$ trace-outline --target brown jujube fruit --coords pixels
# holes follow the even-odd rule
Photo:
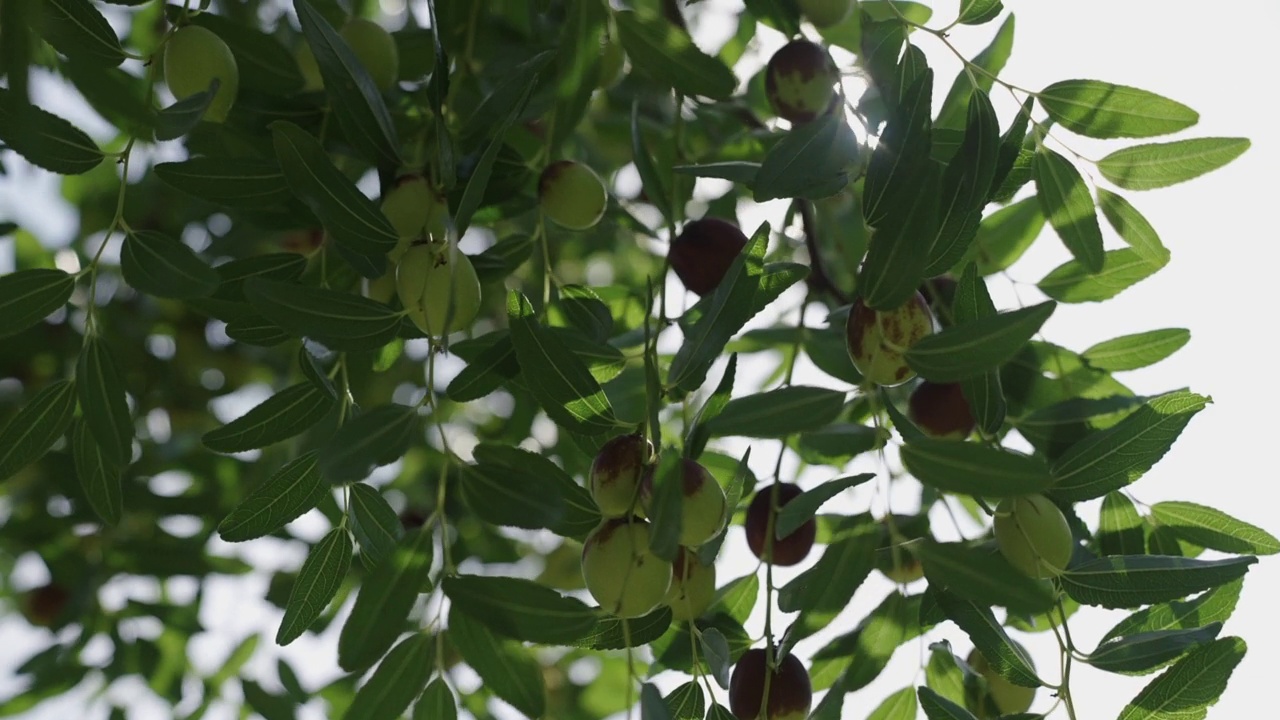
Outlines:
[[[769,679],[767,708],[761,713],[764,698],[767,667],[767,650],[757,648],[746,651],[734,667],[729,686],[730,711],[740,720],[802,720],[808,715],[812,700],[812,685],[804,664],[793,654],[789,654],[781,660]]]
[[[972,433],[976,425],[969,403],[965,397],[960,383],[938,383],[926,380],[921,382],[912,392],[908,400],[908,417],[918,428],[930,437],[963,440]]]
[[[745,529],[749,547],[757,557],[767,561],[765,556],[769,519],[769,510],[773,485],[757,491],[747,510],[745,521]],[[790,534],[781,539],[774,538],[772,552],[772,564],[780,566],[789,566],[797,564],[806,558],[816,538],[816,521],[811,518]],[[803,492],[798,486],[783,482],[778,489],[778,510]],[[774,522],[776,535],[776,518]]]
[[[704,218],[686,224],[683,230],[670,245],[668,257],[673,270],[687,288],[700,296],[713,291],[721,282],[732,264],[747,242],[747,238],[735,224],[718,218]]]

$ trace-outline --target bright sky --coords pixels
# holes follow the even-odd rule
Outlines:
[[[1144,504],[1177,498],[1210,505],[1276,533],[1273,459],[1268,450],[1274,439],[1263,405],[1280,399],[1248,363],[1264,364],[1270,356],[1268,307],[1275,305],[1271,272],[1280,262],[1275,226],[1267,215],[1275,201],[1273,173],[1280,162],[1269,95],[1258,88],[1280,74],[1273,29],[1280,25],[1280,2],[1244,0],[1217,7],[1187,0],[1072,1],[1005,0],[1019,20],[1014,53],[1002,77],[1016,85],[1036,90],[1062,78],[1092,78],[1136,86],[1174,98],[1201,112],[1201,123],[1177,137],[1242,136],[1253,140],[1252,150],[1226,168],[1187,184],[1145,193],[1125,193],[1160,233],[1174,258],[1164,270],[1104,305],[1061,305],[1044,330],[1050,340],[1077,350],[1119,335],[1166,327],[1190,328],[1191,344],[1163,363],[1122,377],[1137,393],[1153,393],[1187,386],[1215,401],[1193,421],[1169,455],[1131,489]],[[1249,573],[1241,603],[1223,633],[1242,635],[1252,646],[1211,718],[1251,717],[1269,701],[1266,689],[1280,658],[1271,610],[1280,591],[1280,563],[1266,558]],[[214,670],[241,638],[277,625],[280,613],[256,601],[266,590],[264,577],[210,583],[201,618],[211,632],[193,641],[191,657],[203,673]],[[39,171],[0,179],[0,218],[10,216],[60,245],[74,226],[71,218],[32,198],[54,194],[54,179]],[[1072,679],[1080,718],[1113,718],[1151,677],[1127,678],[1076,666]],[[845,717],[864,718],[886,694],[924,679],[917,669],[924,645],[914,643],[902,648],[880,680],[845,699]],[[12,620],[0,622],[0,697],[16,689],[6,672],[47,641],[47,635]],[[336,631],[298,640],[286,653],[309,686],[332,677]],[[1035,301],[1034,283],[1068,256],[1048,229],[1041,243],[1011,270],[1025,303]],[[891,586],[877,574],[858,592],[850,609],[826,632],[799,645],[804,658],[832,635],[846,631],[882,599]],[[1125,612],[1084,610],[1072,618],[1073,636],[1086,651]],[[721,582],[749,571],[755,565],[739,529],[734,531],[717,568]],[[939,93],[944,93],[959,66],[939,43],[923,35],[917,40],[937,72]],[[137,701],[137,718],[168,715],[139,682],[123,683],[109,694],[117,701]],[[1051,635],[1020,636],[1049,680],[1056,679],[1056,646]],[[275,568],[296,568],[304,557],[301,545],[274,544],[253,555]],[[706,0],[701,40],[713,43],[726,29],[713,20],[715,13],[739,10],[742,0]],[[996,25],[955,29],[950,39],[969,57],[986,44]],[[247,674],[277,688],[269,632]],[[1054,132],[1076,152],[1095,159],[1128,142],[1095,141]],[[80,120],[76,103],[46,88],[38,97],[54,110]],[[759,476],[771,473],[775,443],[760,443],[752,463]],[[41,706],[40,718],[79,715],[71,698]],[[859,488],[838,508],[864,511],[872,501],[872,489]],[[970,648],[963,635],[950,626],[928,638],[949,637],[962,655]],[[996,304],[1010,308],[1018,302],[1008,286],[993,282]],[[744,228],[778,212],[776,204],[742,214]],[[957,2],[939,2],[932,26],[951,22]],[[1003,123],[1008,121],[1014,105],[1006,92],[992,93]],[[324,523],[311,516],[294,525],[305,535],[319,537]],[[767,370],[744,367],[738,384],[741,390]],[[14,581],[40,582],[40,569],[26,565]],[[764,59],[783,38],[761,34]],[[121,602],[125,588],[114,586],[104,592],[106,602]],[[1084,505],[1082,517],[1096,524],[1097,502]],[[177,582],[171,592],[188,598],[195,588]],[[660,678],[664,690],[683,682],[683,675]],[[761,612],[746,627],[755,636],[763,629]],[[1034,709],[1047,709],[1053,702],[1042,689]],[[810,486],[828,476],[809,472],[799,480]],[[783,584],[800,570],[779,570],[776,584]],[[321,717],[313,702],[300,717]],[[728,442],[722,448],[740,453],[744,443]],[[0,268],[11,268],[7,250],[0,254]],[[226,706],[206,717],[232,717]],[[462,677],[463,690],[475,687],[475,678]],[[832,383],[827,377],[812,374],[810,382]],[[853,466],[876,471],[874,461]]]

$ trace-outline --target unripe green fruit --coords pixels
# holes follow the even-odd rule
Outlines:
[[[213,32],[201,26],[189,25],[176,30],[165,44],[163,61],[165,82],[173,96],[180,100],[208,90],[214,78],[218,79],[220,83],[212,101],[204,112],[203,119],[213,122],[225,122],[238,93],[239,74],[235,59],[226,43]]]
[[[442,246],[429,244],[413,245],[400,260],[397,269],[397,292],[404,307],[412,321],[425,333],[433,337],[442,337],[469,327],[478,312],[481,296],[481,288],[474,268],[468,257],[460,251],[452,255]]]
[[[689,459],[681,459],[682,504],[680,544],[687,547],[696,547],[712,539],[724,526],[727,501],[723,490],[710,472],[697,462]]]
[[[613,438],[604,444],[593,461],[589,475],[589,488],[603,517],[619,517],[629,515],[639,496],[639,489],[645,467],[653,459],[653,448],[651,442],[639,435],[626,435]]]
[[[399,72],[399,60],[397,47],[391,34],[375,22],[362,18],[352,18],[341,28],[340,35],[348,44],[379,90],[386,91],[395,84]]]
[[[837,25],[847,18],[853,5],[852,0],[797,0],[797,5],[806,18],[816,27],[822,28]]]
[[[1042,494],[1003,499],[996,508],[993,524],[997,546],[1006,559],[1016,568],[1028,576],[1039,579],[1056,577],[1066,570],[1073,554],[1074,542],[1071,530],[1064,515],[1053,502]]]
[[[365,296],[382,303],[390,303],[391,299],[397,295],[396,280],[396,268],[392,266],[381,276],[374,279],[365,279]]]
[[[303,80],[302,92],[315,92],[324,89],[324,82],[313,51],[306,42],[301,42],[293,54]]]
[[[772,56],[766,67],[765,90],[771,105],[778,116],[795,123],[808,122],[831,110],[836,96],[834,87],[839,79],[839,72],[823,47],[807,40],[794,40],[781,48]]]
[[[906,549],[895,545],[876,552],[876,568],[890,580],[896,583],[906,585],[921,579],[924,575],[922,563]]]
[[[602,89],[609,89],[618,83],[621,78],[625,60],[625,53],[620,43],[612,39],[607,39],[602,46],[600,60],[600,71],[598,87]]]
[[[380,208],[400,238],[417,238],[421,236],[428,219],[434,199],[434,194],[425,179],[420,176],[410,176],[400,181],[383,196]]]
[[[673,618],[678,621],[690,621],[702,615],[710,607],[716,588],[715,565],[704,565],[699,561],[696,551],[681,546],[672,565],[672,582],[665,601],[672,611]]]
[[[597,224],[603,216],[608,203],[607,189],[597,174],[587,166],[573,161],[561,160],[548,165],[541,174],[539,182],[539,206],[544,215],[560,226],[573,230],[586,230]]]
[[[883,386],[894,386],[910,380],[916,373],[906,363],[903,353],[920,340],[933,332],[933,318],[923,297],[917,291],[903,306],[887,311],[876,311],[866,306],[860,297],[850,310],[846,325],[847,348],[853,364],[868,381]]]
[[[582,565],[584,580],[588,590],[605,611],[623,618],[632,618],[642,616],[656,608],[667,595],[672,576],[672,565],[649,552],[650,535],[648,522],[638,518],[616,518],[606,520],[586,538],[582,555]]]
[[[1034,701],[1036,689],[1017,685],[1007,680],[992,669],[985,657],[975,648],[966,659],[967,664],[986,681],[987,690],[986,694],[976,693],[974,697],[966,697],[971,709],[982,718],[1024,713],[1029,710]],[[1029,663],[1031,658],[1023,653]]]
[[[806,670],[800,660],[792,653],[778,661],[776,670],[768,671],[766,650],[757,648],[747,650],[736,663],[731,677],[728,691],[731,711],[738,720],[804,720],[808,715],[812,700],[812,685]],[[766,675],[769,674],[767,707],[764,699]]]

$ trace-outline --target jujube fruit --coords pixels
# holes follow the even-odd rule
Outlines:
[[[917,291],[905,304],[891,310],[879,311],[869,308],[860,297],[852,306],[846,324],[846,338],[848,351],[853,364],[868,381],[883,386],[898,385],[914,377],[915,373],[907,364],[904,354],[912,345],[933,332],[933,318],[923,297]]]
[[[623,618],[639,617],[655,609],[666,597],[672,578],[672,564],[650,553],[650,530],[648,521],[638,518],[605,519],[586,539],[582,553],[582,570],[587,589],[605,611]]]
[[[926,301],[935,318],[941,327],[947,327],[954,323],[954,302],[958,286],[958,280],[952,275],[939,275],[928,278],[921,283],[918,290]]]
[[[735,224],[718,218],[707,217],[686,224],[679,235],[671,242],[668,252],[668,258],[671,266],[686,288],[700,296],[712,292],[722,281],[731,266],[748,242],[748,238]]]
[[[66,588],[56,583],[50,583],[28,590],[21,598],[21,611],[23,615],[32,625],[49,628],[56,626],[62,618],[70,599],[70,594]]]
[[[757,490],[748,508],[744,524],[749,547],[757,557],[768,562],[766,552],[770,510],[773,485]],[[816,538],[816,521],[811,518],[792,533],[781,539],[774,538],[772,545],[772,564],[782,566],[796,565],[808,555]],[[782,482],[778,487],[778,510],[803,492],[798,486]],[[776,517],[773,523],[776,537]]]
[[[571,230],[584,230],[595,226],[603,216],[608,204],[607,190],[602,180],[590,167],[574,161],[562,160],[549,164],[540,175],[538,190],[539,204],[542,213],[556,224]]]
[[[987,718],[1024,713],[1029,710],[1034,701],[1036,688],[1020,686],[1009,681],[995,671],[982,653],[975,648],[966,659],[967,664],[986,681],[986,693],[967,694],[966,703],[979,717]],[[1030,663],[1032,659],[1023,652],[1024,658]]]
[[[915,387],[908,399],[908,418],[929,437],[958,440],[963,440],[971,434],[976,426],[969,403],[965,397],[960,383],[938,383],[926,380]]]
[[[852,0],[796,0],[800,10],[811,23],[816,27],[822,28],[837,25],[847,18],[853,5]]]
[[[478,312],[481,296],[481,290],[477,274],[469,258],[461,252],[451,254],[446,247],[436,244],[421,244],[410,247],[399,261],[396,280],[397,293],[410,319],[426,334],[433,337],[442,337],[469,327]]]
[[[347,43],[376,86],[381,91],[386,91],[394,85],[399,73],[399,59],[397,46],[392,35],[375,22],[362,18],[352,18],[342,27],[340,34]]]
[[[380,208],[400,238],[417,238],[423,233],[434,198],[434,194],[426,180],[420,176],[406,176],[399,179],[395,185],[383,196]]]
[[[673,618],[678,621],[689,621],[702,615],[710,607],[716,588],[715,564],[705,565],[700,562],[696,551],[685,547],[680,547],[672,564],[672,581],[665,602],[671,609]]]
[[[238,93],[239,76],[237,64],[231,51],[224,41],[211,31],[201,26],[187,25],[175,31],[165,44],[163,57],[165,82],[173,96],[180,100],[208,90],[215,77],[220,84],[212,100],[204,112],[203,119],[213,122],[225,122]]]
[[[839,79],[839,72],[824,47],[807,40],[793,40],[778,50],[770,59],[766,67],[765,90],[771,105],[778,116],[794,123],[800,123],[810,121],[832,109],[836,94],[834,87]]]
[[[1030,577],[1041,579],[1056,577],[1066,570],[1074,551],[1074,542],[1071,530],[1065,516],[1053,502],[1043,495],[1030,495],[1003,499],[996,508],[993,524],[997,546],[1006,559],[1017,569]]]
[[[713,538],[724,526],[727,500],[721,487],[708,470],[694,460],[682,457],[679,470],[682,495],[680,544],[687,547],[696,547]],[[650,468],[642,480],[641,499],[647,512],[651,518],[650,504],[652,497],[654,468]]]
[[[630,514],[639,496],[639,490],[644,470],[654,457],[652,443],[640,435],[623,435],[611,439],[603,445],[592,462],[588,479],[589,489],[602,515],[606,517],[618,517]]]
[[[737,662],[732,673],[729,686],[730,711],[740,720],[804,720],[808,715],[812,701],[812,684],[803,663],[792,653],[777,662],[777,668],[769,672],[766,649],[748,649]],[[764,696],[768,674],[768,695],[767,706]]]

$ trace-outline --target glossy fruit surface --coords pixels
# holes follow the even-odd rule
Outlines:
[[[852,0],[797,0],[797,5],[804,16],[816,27],[822,28],[839,24],[847,18],[853,5]]]
[[[653,448],[651,442],[639,435],[626,435],[613,438],[605,443],[594,458],[588,477],[589,489],[603,517],[619,517],[629,515],[639,498],[639,489],[645,466],[653,460]]]
[[[1056,577],[1066,570],[1073,554],[1074,542],[1071,530],[1064,515],[1053,502],[1042,494],[1003,499],[996,508],[993,524],[996,541],[1000,551],[1013,566],[1028,576],[1039,579]]]
[[[239,72],[235,59],[226,43],[212,31],[198,25],[188,25],[177,30],[164,45],[164,72],[165,82],[173,96],[179,100],[207,90],[215,78],[220,83],[212,101],[206,109],[203,118],[214,123],[225,121],[236,99],[239,82]]]
[[[992,669],[986,658],[975,648],[966,659],[967,664],[986,681],[987,694],[975,693],[966,704],[982,718],[1024,713],[1029,710],[1034,701],[1036,689],[1017,685],[1004,678]],[[1031,658],[1023,653],[1029,663]]]
[[[700,296],[712,292],[722,281],[728,270],[749,240],[735,224],[718,218],[706,217],[686,224],[682,231],[671,244],[668,253],[671,266],[686,288]]]
[[[539,181],[539,205],[544,215],[558,225],[573,230],[584,230],[595,226],[603,216],[608,203],[607,189],[598,175],[589,166],[569,160],[562,160],[550,164],[542,172]]]
[[[665,603],[671,608],[674,619],[678,621],[689,621],[702,615],[710,607],[716,588],[715,565],[704,565],[698,560],[697,551],[684,547],[680,547],[672,564],[672,581]]]
[[[649,552],[649,522],[639,518],[615,518],[606,520],[587,537],[582,554],[583,577],[588,590],[605,611],[624,618],[639,617],[651,611],[663,601],[667,594],[672,578],[672,565]]]
[[[350,47],[380,91],[386,91],[394,85],[399,71],[399,59],[397,46],[391,34],[375,22],[362,18],[352,18],[342,27],[340,34]]]
[[[771,499],[773,492],[771,485],[757,491],[748,508],[745,520],[745,529],[749,547],[758,558],[765,559]],[[784,538],[773,540],[772,561],[774,565],[785,566],[795,565],[803,560],[809,554],[816,537],[816,520],[810,519]],[[783,507],[802,492],[798,486],[783,482],[778,488],[778,509]]]
[[[808,715],[812,700],[812,685],[805,667],[794,654],[789,654],[777,663],[778,668],[769,674],[766,650],[757,648],[746,651],[735,665],[731,677],[729,687],[730,710],[738,720],[804,720]],[[765,704],[766,675],[771,675],[768,680],[768,700]]]
[[[726,498],[722,488],[708,470],[694,460],[685,458],[680,461],[682,501],[680,544],[687,547],[696,547],[713,538],[724,526],[726,511]],[[642,490],[646,507],[652,490],[652,479],[644,483]]]
[[[846,338],[848,351],[853,364],[868,381],[883,386],[893,386],[906,382],[916,374],[907,364],[903,354],[919,340],[933,332],[933,318],[923,297],[917,292],[903,306],[887,311],[877,311],[867,307],[860,297],[852,306],[846,324]]]
[[[765,91],[771,105],[778,116],[794,123],[807,122],[830,110],[836,97],[835,86],[839,79],[839,73],[824,47],[807,40],[794,40],[781,48],[772,56],[767,65],[765,80]]]
[[[481,296],[481,288],[474,267],[468,257],[460,252],[454,253],[452,259],[446,248],[436,244],[418,244],[408,249],[397,265],[397,293],[411,320],[425,333],[433,337],[442,337],[469,327],[478,312]]]
[[[908,418],[928,436],[936,438],[962,440],[968,437],[977,426],[960,383],[937,383],[925,380],[914,388],[908,400]]]

